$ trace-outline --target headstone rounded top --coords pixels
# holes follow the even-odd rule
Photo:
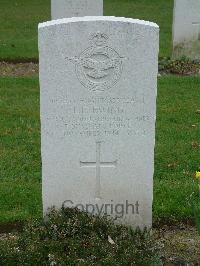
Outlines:
[[[156,23],[142,20],[129,18],[122,17],[108,16],[87,16],[83,17],[76,17],[68,18],[53,20],[45,22],[39,24],[38,28],[40,29],[46,27],[63,24],[66,24],[76,22],[82,22],[99,21],[105,21],[116,22],[129,23],[147,26],[153,27],[159,29],[159,27]]]

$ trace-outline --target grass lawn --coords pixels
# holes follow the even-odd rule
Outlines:
[[[38,58],[37,45],[37,24],[40,22],[46,21],[50,19],[50,0],[1,0],[0,19],[0,60],[31,60]],[[159,24],[161,29],[160,34],[160,56],[171,56],[171,33],[173,0],[117,0],[104,0],[104,14],[109,15],[129,17],[143,19],[155,22]]]
[[[200,142],[200,115],[196,114],[196,110],[200,108],[199,103],[200,93],[199,86],[200,78],[167,76],[159,79],[158,97],[157,106],[157,133],[156,137],[154,203],[154,218],[168,218],[173,217],[179,220],[192,217],[193,213],[189,203],[189,199],[192,192],[198,193],[197,188],[192,177],[199,166],[200,150],[199,146]],[[41,187],[40,137],[39,110],[39,87],[37,78],[0,78],[0,139],[0,222],[27,219],[31,217],[40,217],[42,212]]]
[[[155,150],[154,203],[154,217],[166,218],[168,219],[172,216],[178,219],[182,219],[193,216],[193,211],[190,205],[190,195],[194,192],[198,195],[197,185],[194,179],[195,172],[200,166],[200,115],[195,112],[200,109],[200,104],[199,100],[200,96],[200,90],[199,86],[200,82],[200,78],[190,77],[178,77],[173,76],[169,77],[163,77],[159,79],[158,88],[157,111],[156,149]]]
[[[40,148],[40,135],[39,112],[39,91],[37,79],[25,78],[6,78],[0,80],[0,139],[1,137],[0,146],[0,221],[5,221],[19,219],[25,219],[28,217],[41,215],[41,185],[40,187],[41,177]]]

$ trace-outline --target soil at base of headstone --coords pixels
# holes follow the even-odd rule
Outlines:
[[[200,76],[200,61],[198,60],[194,60],[194,61],[187,59],[172,60],[168,58],[163,58],[159,60],[159,71],[161,75],[164,74],[171,74],[181,76]]]
[[[16,63],[0,62],[0,77],[19,77],[30,76],[34,76],[38,75],[39,69],[39,65],[36,63]]]
[[[185,227],[179,226],[164,226],[161,228],[153,230],[153,235],[156,241],[159,245],[161,249],[161,253],[163,264],[165,266],[196,266],[200,265],[200,238],[197,231],[194,227],[189,226]],[[11,239],[16,239],[21,232],[16,233],[0,233],[0,241]]]
[[[200,76],[200,62],[184,61],[172,61],[164,59],[161,59],[159,63],[159,71],[161,75],[171,74],[185,76]],[[16,63],[4,62],[0,62],[0,77],[8,77],[33,76],[37,76],[39,71],[39,67],[38,63],[29,62],[25,63]]]
[[[161,247],[162,258],[163,260],[163,265],[169,266],[173,265],[180,266],[195,266],[200,265],[200,237],[195,227],[181,227],[183,228],[175,227],[170,227],[166,226],[156,230],[154,232]]]

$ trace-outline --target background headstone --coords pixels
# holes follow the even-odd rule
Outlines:
[[[91,16],[103,16],[103,0],[51,0],[51,12],[52,20],[57,19],[74,17]]]
[[[43,193],[43,202],[44,214],[50,206],[78,207],[93,213],[101,214],[106,213],[114,217],[118,217],[119,222],[142,227],[150,227],[152,222],[152,209],[154,158],[157,74],[158,66],[159,28],[154,23],[131,19],[110,17],[85,17],[59,20],[39,24],[40,83],[41,93],[41,114]]]
[[[200,59],[200,0],[175,0],[174,5],[174,9],[173,32],[173,57],[176,58],[183,56],[193,59]]]

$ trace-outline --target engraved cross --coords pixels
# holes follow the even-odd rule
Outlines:
[[[193,22],[192,24],[197,27],[198,27],[198,38],[196,39],[200,40],[200,22]]]
[[[103,142],[96,142],[96,162],[84,162],[80,161],[80,167],[83,167],[96,168],[96,180],[95,195],[97,199],[98,199],[102,198],[100,196],[101,183],[100,181],[101,175],[101,167],[106,168],[116,168],[117,164],[117,160],[110,162],[102,162],[101,159],[101,143]]]

